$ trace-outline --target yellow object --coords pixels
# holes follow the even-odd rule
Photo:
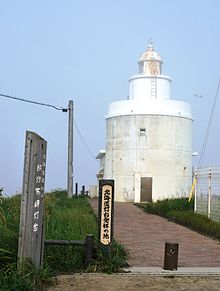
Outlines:
[[[190,202],[192,198],[195,187],[196,183],[196,178],[194,178],[193,183],[191,189],[191,190],[188,201]]]

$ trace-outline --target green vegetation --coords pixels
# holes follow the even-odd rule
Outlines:
[[[193,207],[194,203],[192,199],[190,203],[187,198],[180,198],[178,199],[167,199],[159,201],[158,201],[155,203],[145,203],[137,204],[139,207],[143,208],[146,212],[159,215],[165,217],[169,217],[170,215],[169,213],[172,211],[188,211],[193,210]]]
[[[45,239],[53,239],[84,240],[87,234],[94,234],[95,240],[95,256],[93,261],[87,267],[84,263],[85,259],[84,247],[68,246],[45,246],[44,261],[44,265],[41,269],[37,271],[32,267],[27,274],[23,276],[19,276],[16,271],[17,257],[20,207],[20,194],[9,198],[0,196],[0,290],[30,290],[33,288],[40,288],[51,282],[52,275],[65,273],[82,272],[105,272],[109,273],[119,271],[121,267],[126,266],[126,253],[123,247],[114,241],[112,247],[111,252],[107,253],[99,247],[97,236],[97,219],[89,203],[88,198],[80,196],[68,199],[65,191],[58,190],[45,196]]]
[[[66,191],[56,191],[53,193],[46,196],[45,221],[45,235],[46,239],[80,240],[84,240],[86,235],[91,233],[97,238],[97,224],[95,215],[87,199],[81,196],[70,199],[66,198]],[[45,257],[44,262],[49,264],[54,271],[63,273],[83,270],[85,268],[84,263],[84,247],[66,246],[45,246]]]
[[[211,220],[205,216],[200,214],[194,213],[193,208],[194,202],[192,199],[189,203],[188,198],[181,198],[177,199],[167,199],[159,201],[155,203],[139,204],[135,204],[146,211],[146,212],[158,215],[166,218],[169,220],[187,227],[200,233],[213,238],[220,240],[220,223]]]

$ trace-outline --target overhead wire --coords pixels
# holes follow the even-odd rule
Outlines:
[[[29,99],[19,98],[17,97],[4,94],[0,94],[1,97],[12,99],[19,101],[26,102],[26,103],[30,103],[43,106],[51,107],[57,110],[60,110],[64,112],[67,112],[67,109],[66,108],[58,107],[54,105],[46,103],[39,102],[30,100]]]
[[[78,134],[85,148],[90,156],[94,159],[96,159],[96,156],[95,156],[90,148],[87,143],[80,130],[76,122],[75,118],[72,120],[74,120],[74,124]]]
[[[68,108],[63,108],[59,106],[60,107],[51,104],[34,101],[27,99],[17,97],[9,95],[3,94],[0,93],[0,96],[6,98],[13,99],[19,101],[20,101],[37,105],[50,107],[63,112],[67,112],[68,110]],[[95,155],[93,153],[88,145],[79,128],[77,124],[75,118],[74,121],[75,127],[80,138],[85,148],[90,156],[94,159],[96,159]]]
[[[206,131],[203,144],[202,147],[200,156],[197,167],[199,169],[202,165],[207,145],[210,132],[212,122],[214,114],[216,104],[219,92],[220,84],[220,79],[219,79],[215,96],[209,119]]]

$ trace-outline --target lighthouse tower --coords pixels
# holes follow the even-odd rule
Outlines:
[[[170,197],[178,197],[188,195],[190,191],[192,175],[192,121],[191,108],[189,104],[179,101],[170,99],[171,78],[162,74],[162,60],[160,56],[154,49],[152,43],[149,43],[147,49],[140,58],[138,62],[139,68],[139,74],[134,76],[129,79],[129,95],[127,100],[119,101],[111,103],[106,118],[106,147],[105,151],[101,151],[97,157],[101,160],[101,168],[98,177],[115,180],[115,201],[122,201],[140,202],[153,201]]]

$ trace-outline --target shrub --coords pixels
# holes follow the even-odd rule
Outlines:
[[[211,237],[215,239],[219,239],[220,241],[220,223],[211,220],[206,216],[199,214],[195,213],[192,211],[170,211],[169,215],[169,219],[177,223],[185,226],[200,233]]]
[[[147,212],[150,213],[155,214],[166,217],[171,210],[176,210],[180,211],[187,210],[192,210],[193,208],[193,200],[192,200],[189,202],[187,198],[177,198],[173,199],[167,199],[159,201],[158,201],[155,203],[143,203],[135,204],[142,208]]]

